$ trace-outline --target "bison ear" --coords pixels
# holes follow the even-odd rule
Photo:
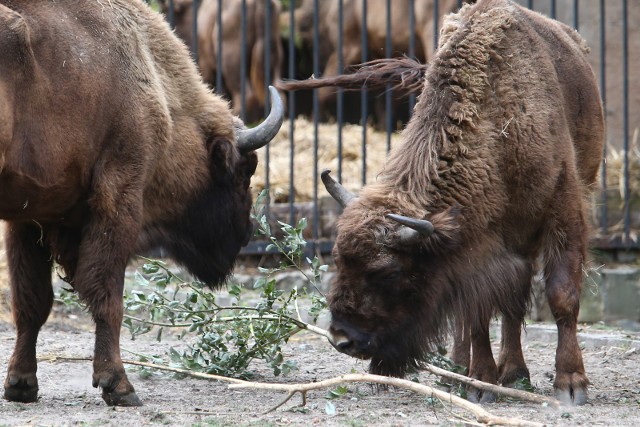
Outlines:
[[[0,38],[3,42],[3,46],[9,49],[7,58],[13,57],[18,59],[24,64],[28,63],[29,59],[33,57],[33,52],[31,47],[29,27],[26,22],[20,14],[5,6],[0,3]]]
[[[237,154],[233,143],[224,138],[212,138],[207,144],[211,174],[217,176],[227,174],[233,171]]]

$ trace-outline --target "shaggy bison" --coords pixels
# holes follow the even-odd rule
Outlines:
[[[4,386],[5,399],[24,402],[37,401],[36,342],[39,331],[49,314],[53,298],[51,275],[54,261],[63,268],[67,280],[86,303],[96,324],[93,385],[101,388],[104,400],[111,405],[137,405],[141,404],[123,369],[119,348],[124,274],[127,261],[136,251],[162,245],[172,257],[200,279],[213,287],[221,284],[229,274],[239,250],[253,236],[249,215],[251,203],[250,179],[257,165],[256,149],[266,144],[278,131],[282,118],[282,105],[274,89],[272,113],[260,127],[248,131],[224,101],[204,86],[184,44],[175,37],[162,17],[139,0],[36,2],[29,0],[0,0],[0,211],[0,219],[6,220],[6,243],[17,338]]]
[[[363,188],[358,197],[347,192],[325,172],[322,177],[330,193],[346,207],[337,224],[338,231],[334,251],[337,273],[329,298],[332,319],[330,340],[337,350],[370,361],[371,372],[401,376],[417,365],[455,320],[460,337],[470,334],[473,353],[468,375],[484,381],[508,383],[529,375],[520,346],[520,333],[528,305],[535,260],[542,258],[548,300],[558,327],[555,387],[558,398],[577,404],[585,404],[588,382],[575,332],[588,233],[584,202],[598,171],[604,139],[603,114],[596,81],[586,59],[587,45],[573,29],[505,0],[482,0],[445,19],[440,45],[424,74],[423,88],[412,118],[403,134],[404,143],[394,148],[376,182]],[[503,315],[503,343],[497,366],[490,348],[489,321],[497,312]],[[487,402],[492,396],[475,394],[471,395]]]

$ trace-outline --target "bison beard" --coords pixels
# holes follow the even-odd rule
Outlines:
[[[52,269],[54,261],[62,267],[68,280],[90,311],[96,326],[92,384],[102,389],[102,398],[110,405],[134,406],[141,403],[122,365],[119,343],[123,314],[122,298],[125,270],[129,257],[151,247],[164,246],[173,258],[212,288],[221,285],[230,273],[239,250],[252,237],[250,180],[258,164],[255,151],[270,141],[279,130],[283,117],[282,102],[274,88],[269,88],[272,104],[271,113],[257,128],[247,129],[232,113],[226,101],[212,93],[202,81],[185,46],[175,36],[162,16],[140,0],[114,0],[104,4],[93,1],[36,2],[29,0],[0,0],[0,219],[7,221],[6,242],[14,321],[18,334],[4,384],[5,399],[31,403],[38,399],[36,344],[40,329],[46,321],[53,304]]]
[[[337,223],[338,230],[333,252],[337,270],[331,289],[330,310],[335,317],[330,328],[330,341],[339,350],[357,357],[372,357],[371,372],[401,375],[420,364],[421,357],[446,331],[445,318],[455,324],[454,362],[469,363],[469,376],[486,382],[507,384],[529,376],[520,341],[521,329],[528,306],[534,265],[540,264],[544,274],[546,293],[558,330],[554,387],[558,398],[570,403],[585,404],[588,382],[576,336],[583,267],[587,260],[588,228],[585,201],[595,181],[601,160],[604,141],[603,113],[596,80],[586,58],[588,48],[575,30],[507,0],[481,0],[444,20],[439,47],[428,67],[407,73],[408,61],[395,61],[399,75],[414,79],[424,73],[422,90],[413,115],[402,135],[404,142],[394,147],[376,181],[364,187],[357,198],[323,175],[326,188],[345,208]],[[394,60],[361,67],[352,77],[331,79],[328,83],[355,85],[359,75],[366,82],[392,81]],[[493,358],[489,333],[490,319],[502,313],[502,342],[497,364]],[[486,403],[496,397],[470,390],[469,396]],[[321,86],[322,79],[288,85],[297,88]],[[405,81],[406,87],[417,87]]]

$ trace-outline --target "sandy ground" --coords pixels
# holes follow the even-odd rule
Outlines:
[[[283,425],[374,426],[461,425],[464,419],[473,420],[469,414],[450,406],[404,390],[379,391],[367,384],[349,385],[349,393],[332,401],[327,398],[329,390],[309,392],[306,408],[294,407],[302,401],[296,396],[281,408],[267,414],[262,413],[286,397],[280,392],[256,391],[229,391],[224,383],[178,377],[169,373],[159,373],[143,378],[136,367],[128,367],[129,376],[145,405],[138,408],[110,408],[103,402],[98,391],[91,387],[91,362],[61,362],[41,361],[39,367],[40,401],[32,404],[21,404],[0,400],[0,425],[60,426],[64,425],[113,426],[165,425],[170,426],[277,426]],[[577,425],[640,426],[640,335],[589,327],[582,331],[580,339],[584,346],[585,365],[591,381],[589,404],[582,407],[556,410],[536,404],[502,400],[484,407],[497,414],[555,425]],[[267,366],[255,364],[256,380],[264,382],[311,382],[329,378],[340,374],[366,371],[366,364],[335,352],[323,338],[309,334],[299,334],[286,345],[286,355],[297,362],[299,369],[286,377],[275,377]],[[86,312],[72,315],[59,313],[45,326],[39,338],[38,355],[42,358],[61,356],[91,356],[93,335]],[[530,325],[524,339],[525,353],[537,393],[551,395],[555,346],[554,328],[535,325]],[[168,336],[161,342],[156,342],[152,333],[130,341],[127,330],[123,330],[123,349],[151,355],[164,355],[172,345],[179,346],[180,342]],[[0,322],[0,376],[6,376],[6,365],[15,341],[13,325]],[[425,372],[414,375],[421,383],[433,385],[437,378]],[[123,350],[123,358],[136,358]]]

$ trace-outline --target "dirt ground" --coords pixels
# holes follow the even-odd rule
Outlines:
[[[295,408],[301,401],[298,395],[281,408],[267,414],[263,413],[286,397],[282,392],[254,391],[229,391],[224,383],[177,377],[169,373],[159,373],[143,378],[136,367],[128,366],[129,376],[145,406],[137,408],[111,408],[104,403],[98,391],[91,387],[91,362],[39,362],[40,401],[32,404],[21,404],[0,400],[0,425],[15,426],[130,426],[153,425],[178,426],[281,426],[295,425],[350,426],[375,426],[462,425],[464,420],[474,420],[471,415],[446,404],[403,390],[378,391],[367,384],[350,384],[348,394],[335,399],[328,399],[328,390],[309,392],[306,408]],[[495,414],[555,425],[577,425],[640,426],[640,335],[585,326],[579,335],[584,347],[585,365],[591,381],[589,403],[582,407],[557,410],[535,404],[502,400],[484,407]],[[274,377],[268,366],[253,365],[259,382],[313,382],[346,373],[366,371],[366,364],[335,352],[323,338],[309,334],[299,334],[286,345],[286,355],[297,362],[299,369],[286,377]],[[86,313],[67,314],[58,311],[41,332],[38,344],[38,356],[44,359],[59,356],[91,356],[93,344],[92,328]],[[537,392],[546,395],[551,395],[555,346],[554,328],[530,325],[524,339],[525,353]],[[162,342],[155,341],[154,334],[148,334],[131,341],[127,331],[123,330],[123,358],[136,359],[127,350],[150,355],[164,355],[171,346],[181,346],[180,342],[166,335]],[[4,380],[7,362],[15,341],[13,324],[0,322],[0,375]],[[423,371],[415,376],[421,383],[432,385],[437,378]]]

